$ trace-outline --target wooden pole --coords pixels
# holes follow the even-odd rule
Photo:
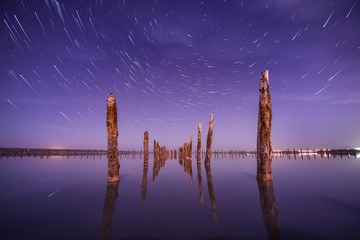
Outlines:
[[[144,147],[144,157],[147,155],[149,159],[149,135],[148,131],[145,131],[144,134],[144,145],[143,143]]]
[[[190,157],[191,159],[192,151],[192,133],[190,133],[190,137],[189,148]]]
[[[108,162],[108,181],[119,181],[119,166],[120,168],[118,153],[118,137],[117,114],[117,110],[115,96],[112,92],[110,95],[107,101],[107,118],[106,122],[107,132],[107,142],[108,148],[107,152]]]
[[[147,182],[148,164],[149,155],[148,146],[148,133],[149,132],[145,131],[144,136],[144,155],[143,172],[142,189],[142,200],[145,200],[146,198],[147,186]]]
[[[197,150],[197,161],[201,161],[201,135],[202,125],[200,122],[198,125],[198,135]]]
[[[189,160],[191,156],[190,155],[190,147],[188,142],[184,141],[184,158],[185,160]]]
[[[272,106],[269,85],[268,69],[264,71],[266,72],[261,72],[260,86],[259,91],[260,91],[259,106],[258,124],[257,145],[257,179],[263,181],[272,180],[272,157],[271,136],[272,114]]]
[[[148,149],[148,131],[145,131],[144,134],[144,140],[143,145],[144,151],[144,155],[148,155],[149,154]]]
[[[211,157],[212,140],[213,136],[213,114],[211,114],[209,122],[209,127],[207,139],[206,153],[205,162],[206,163],[210,161]]]

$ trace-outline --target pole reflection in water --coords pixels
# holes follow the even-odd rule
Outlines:
[[[215,198],[214,187],[213,185],[211,172],[210,161],[211,155],[209,159],[208,156],[206,156],[205,165],[206,174],[207,178],[208,187],[210,199],[211,201],[212,213],[215,221],[217,221],[216,208],[216,203]]]
[[[262,212],[263,218],[264,223],[268,238],[269,239],[282,239],[281,234],[279,221],[278,216],[278,207],[276,201],[273,185],[273,181],[271,180],[269,181],[256,181],[258,182],[258,186],[260,198]]]
[[[193,185],[193,179],[192,166],[192,162],[191,157],[189,161],[188,159],[189,163],[189,167],[190,177],[190,182],[192,188]]]
[[[149,157],[148,153],[144,155],[143,173],[142,186],[142,200],[146,200],[147,183],[148,164],[148,159]]]
[[[161,165],[158,154],[157,152],[156,154],[154,154],[153,172],[153,181],[155,181],[155,177],[157,177],[159,173],[160,169],[160,163]]]
[[[105,200],[103,211],[99,235],[99,239],[110,239],[111,237],[112,223],[113,215],[114,213],[116,200],[118,195],[118,191],[119,181],[112,182],[107,180],[107,184]]]
[[[202,185],[202,181],[201,164],[201,158],[199,153],[198,151],[197,160],[197,169],[198,177],[199,193],[199,199],[201,204],[203,204],[204,200],[203,195]]]

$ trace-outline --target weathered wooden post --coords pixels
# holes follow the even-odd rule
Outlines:
[[[260,198],[261,207],[262,211],[263,219],[265,227],[268,237],[268,239],[282,239],[278,215],[278,208],[275,196],[273,185],[273,181],[271,180],[269,181],[256,181],[258,182],[258,186]]]
[[[198,125],[198,135],[197,150],[197,161],[201,161],[201,133],[202,125],[200,122]]]
[[[108,181],[119,181],[119,166],[120,168],[118,153],[118,143],[117,139],[118,137],[117,114],[117,110],[115,96],[112,92],[110,95],[107,101],[107,118],[106,122],[107,132],[107,140],[108,148],[107,152],[108,162]]]
[[[154,160],[156,157],[156,140],[154,140],[153,145],[153,150]]]
[[[166,149],[165,144],[161,147],[160,148],[160,152],[161,160],[163,160],[163,162],[166,158]]]
[[[149,154],[148,149],[148,131],[145,131],[144,134],[143,149],[144,147],[143,151],[144,149],[144,155],[148,155]]]
[[[257,155],[256,153],[257,161],[257,180],[264,181],[272,180],[272,157],[271,136],[272,114],[272,106],[269,85],[269,81],[268,70],[265,70],[265,72],[261,72],[260,85],[259,92],[260,90],[259,105],[258,125],[257,144]]]
[[[209,128],[208,132],[207,141],[206,152],[205,163],[209,162],[211,158],[211,149],[212,145],[213,131],[213,114],[211,114],[209,122]]]
[[[146,198],[147,182],[148,164],[149,155],[148,146],[148,131],[145,131],[144,134],[144,144],[143,142],[144,150],[144,154],[143,171],[142,188],[142,200],[145,200]]]
[[[190,133],[190,138],[189,147],[190,159],[192,155],[192,133]]]
[[[156,153],[157,159],[158,161],[161,157],[160,152],[160,146],[158,141],[156,147]]]
[[[179,157],[178,161],[179,159],[179,163],[182,167],[183,165],[183,156],[184,158],[183,153],[183,147],[180,147],[179,150]]]
[[[188,142],[184,141],[184,158],[185,160],[189,160],[191,157],[190,151],[190,147]]]

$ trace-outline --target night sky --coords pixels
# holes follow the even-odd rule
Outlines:
[[[203,124],[203,147],[206,140],[209,116],[214,113],[214,128],[213,149],[239,149],[252,150],[256,147],[260,70],[269,69],[273,112],[272,149],[300,148],[351,148],[360,146],[360,0],[338,0],[196,1],[70,0],[36,0],[32,1],[2,0],[0,4],[1,19],[0,30],[0,147],[106,148],[106,101],[111,91],[117,98],[119,134],[119,149],[141,149],[144,131],[148,129],[151,143],[154,138],[168,147],[179,147],[192,131],[195,140],[199,121]]]

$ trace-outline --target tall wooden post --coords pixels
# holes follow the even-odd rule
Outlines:
[[[148,149],[148,131],[145,131],[144,134],[144,140],[143,145],[144,151],[144,155],[148,155],[149,154]]]
[[[161,157],[160,148],[159,142],[157,142],[156,145],[156,154],[158,161]]]
[[[153,145],[153,154],[155,154],[156,150],[156,140],[154,140]]]
[[[120,168],[118,153],[118,137],[117,114],[117,110],[115,96],[112,92],[110,95],[107,101],[107,118],[106,122],[107,132],[107,142],[108,148],[107,152],[108,162],[108,181],[119,181],[119,166]]]
[[[184,142],[184,148],[183,146],[184,152],[184,158],[185,160],[189,160],[191,156],[190,155],[190,150],[189,143],[185,141]]]
[[[190,133],[190,137],[189,148],[190,157],[191,159],[192,151],[192,133]]]
[[[269,73],[266,69],[265,72],[261,72],[260,86],[259,91],[260,91],[259,106],[258,124],[257,145],[257,179],[263,181],[272,180],[272,157],[271,136],[272,114],[272,106],[269,85]]]
[[[144,134],[144,154],[143,171],[142,189],[142,200],[145,200],[146,198],[147,182],[148,164],[149,155],[148,146],[148,131],[145,131]]]
[[[201,158],[201,135],[202,125],[200,122],[198,125],[198,134],[197,149],[197,160],[198,162]]]
[[[205,162],[206,164],[209,160],[210,162],[211,156],[212,140],[213,136],[213,114],[211,114],[209,122],[209,127],[207,139],[206,153]]]

